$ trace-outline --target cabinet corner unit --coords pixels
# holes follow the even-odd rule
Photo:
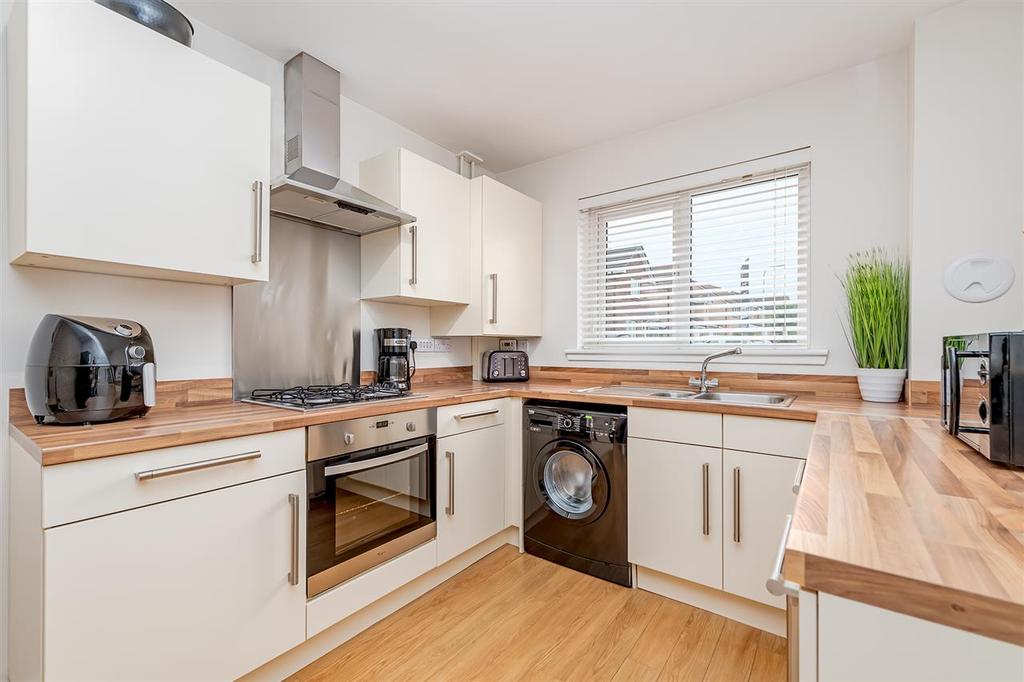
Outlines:
[[[471,285],[468,305],[436,307],[431,310],[431,333],[440,336],[540,336],[542,328],[542,267],[541,263],[542,209],[539,202],[487,176],[480,176],[471,180],[469,269]]]
[[[362,162],[360,169],[360,187],[415,216],[417,222],[364,235],[361,239],[362,299],[421,305],[464,304],[470,300],[469,260],[470,246],[470,180],[456,173],[405,149],[397,148]]]
[[[93,2],[58,3],[15,3],[9,26],[9,131],[10,258],[13,264],[162,279],[228,284],[268,280],[266,246],[269,239],[270,87]]]

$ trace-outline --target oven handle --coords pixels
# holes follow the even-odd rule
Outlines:
[[[946,418],[948,432],[953,436],[963,433],[987,434],[990,430],[986,427],[960,426],[960,417],[961,404],[959,358],[989,358],[989,353],[985,351],[960,351],[951,345],[946,348],[948,372],[943,374],[943,379],[948,374],[950,386],[948,388],[949,401]]]
[[[324,476],[352,473],[375,468],[412,458],[425,452],[429,449],[429,444],[424,444],[387,455],[366,460],[329,466],[324,469]]]

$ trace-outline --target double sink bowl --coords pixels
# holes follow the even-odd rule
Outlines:
[[[795,396],[786,394],[774,393],[730,392],[700,392],[668,388],[612,385],[581,389],[572,392],[590,395],[605,395],[623,397],[657,398],[704,402],[717,402],[738,405],[787,407],[795,400]]]

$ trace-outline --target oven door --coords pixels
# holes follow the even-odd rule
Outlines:
[[[944,341],[944,353],[942,361],[942,388],[941,392],[942,408],[942,420],[949,433],[958,437],[986,456],[989,456],[989,437],[993,405],[990,400],[990,383],[991,363],[988,334],[948,337]]]
[[[435,537],[436,533],[434,440],[432,436],[311,462],[307,465],[307,482],[309,494],[307,536],[307,596],[312,597]]]

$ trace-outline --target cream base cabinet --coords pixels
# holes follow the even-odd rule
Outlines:
[[[505,428],[503,424],[438,438],[437,443],[437,564],[442,564],[496,534],[505,527],[505,478],[506,456]],[[472,412],[472,405],[462,405],[463,411]]]
[[[542,208],[539,202],[487,176],[472,179],[471,188],[470,293],[469,305],[431,308],[431,333],[440,336],[540,336],[542,332],[542,258],[541,249],[542,227]]]
[[[766,578],[771,575],[780,537],[784,531],[786,516],[793,511],[796,495],[793,491],[794,480],[804,460],[793,458],[725,449],[723,453],[722,465],[723,483],[723,586],[726,591],[768,605],[785,608],[785,598],[772,596],[765,587]]]
[[[630,562],[717,589],[722,589],[722,503],[721,493],[722,453],[720,448],[689,445],[630,437],[628,441],[628,554]]]
[[[80,1],[16,3],[9,30],[10,214],[10,256],[15,264],[164,279],[231,284],[268,279],[271,98],[268,86],[95,3]]]
[[[404,149],[395,149],[363,162],[360,167],[360,187],[415,216],[416,223],[364,235],[361,239],[362,299],[426,305],[470,302],[470,180],[446,168]]]

